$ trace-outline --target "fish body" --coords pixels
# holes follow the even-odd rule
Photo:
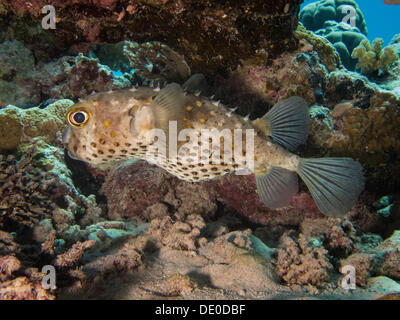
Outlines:
[[[171,84],[162,89],[147,88],[143,87],[94,94],[75,104],[68,112],[69,127],[64,134],[63,139],[71,157],[97,165],[134,158],[154,163],[180,179],[192,182],[208,180],[231,173],[252,173],[256,175],[257,189],[261,199],[268,207],[275,208],[286,206],[298,189],[297,177],[296,173],[300,175],[309,187],[321,211],[325,214],[335,216],[344,215],[357,199],[364,186],[364,181],[359,163],[347,158],[303,159],[289,151],[306,142],[309,125],[308,107],[305,101],[297,96],[279,102],[264,117],[251,121],[236,114],[232,110],[193,91],[197,87],[202,87],[205,83],[199,75],[195,75],[183,85]]]

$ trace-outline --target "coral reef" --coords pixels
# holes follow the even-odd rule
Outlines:
[[[342,67],[353,68],[351,52],[366,36],[365,21],[355,2],[348,0],[323,0],[306,7],[300,15],[307,30],[297,20],[300,1],[217,2],[213,1],[152,1],[106,0],[86,2],[81,0],[53,1],[57,14],[57,32],[44,31],[40,26],[42,0],[26,2],[7,0],[0,4],[0,99],[0,299],[104,298],[159,299],[272,299],[315,298],[364,299],[387,298],[398,290],[399,272],[400,185],[397,177],[400,173],[399,98],[394,91],[399,85],[395,76],[373,83],[367,77]],[[252,119],[262,116],[280,99],[295,95],[303,97],[309,103],[312,122],[309,140],[298,152],[302,157],[347,156],[359,160],[365,169],[368,183],[358,202],[345,217],[338,219],[323,217],[303,184],[287,207],[274,210],[266,208],[259,200],[254,176],[229,175],[201,183],[184,182],[146,161],[132,160],[102,169],[70,158],[63,150],[61,132],[66,126],[66,112],[74,102],[94,91],[108,91],[138,85],[162,85],[166,82],[184,82],[191,72],[204,72],[216,98]],[[349,292],[341,287],[342,266],[356,266],[357,288]],[[41,285],[45,275],[42,268],[51,264],[57,272],[56,288],[46,289]],[[354,5],[357,14],[356,27],[352,29],[342,22],[344,5]],[[391,47],[397,50],[396,36]]]
[[[196,68],[191,71],[213,74],[223,66],[227,69],[236,66],[241,58],[250,57],[257,48],[267,48],[269,56],[273,58],[287,49],[294,48],[296,44],[292,34],[297,24],[300,0],[266,2],[261,0],[250,3],[242,1],[219,3],[207,0],[195,1],[177,0],[167,1],[138,1],[120,0],[94,1],[88,6],[86,0],[70,1],[53,1],[57,16],[56,32],[49,32],[41,27],[41,9],[49,1],[37,0],[27,3],[14,0],[7,0],[2,3],[0,22],[3,31],[0,35],[0,41],[9,40],[10,37],[21,41],[33,51],[37,60],[42,61],[56,57],[57,53],[84,42],[95,43],[116,43],[123,40],[142,42],[151,41],[161,41],[174,49],[180,48],[189,64]]]
[[[391,67],[399,58],[395,52],[393,47],[389,46],[382,48],[384,42],[383,39],[378,38],[373,41],[372,47],[368,40],[363,40],[358,47],[356,47],[352,53],[352,58],[358,59],[357,67],[361,72],[361,73],[369,76],[376,77],[384,76],[390,73]]]
[[[353,51],[363,40],[367,40],[367,30],[365,21],[363,15],[355,1],[351,0],[322,0],[310,4],[304,7],[300,13],[300,20],[306,28],[314,32],[318,35],[323,36],[331,42],[340,55],[343,65],[350,70],[354,70],[357,61],[351,57]],[[355,16],[354,25],[343,19],[348,13],[346,7],[352,6],[355,10]]]

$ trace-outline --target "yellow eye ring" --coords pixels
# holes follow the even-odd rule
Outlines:
[[[68,121],[72,126],[77,127],[81,127],[85,125],[89,119],[89,115],[86,111],[80,110],[77,110],[69,112],[68,117]]]

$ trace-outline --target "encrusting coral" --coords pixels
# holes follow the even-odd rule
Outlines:
[[[352,53],[352,58],[358,59],[357,68],[364,74],[370,76],[384,76],[390,73],[391,67],[399,58],[392,47],[388,46],[384,48],[382,47],[384,42],[382,38],[378,38],[373,41],[372,47],[368,40],[363,40],[358,47],[355,48]]]

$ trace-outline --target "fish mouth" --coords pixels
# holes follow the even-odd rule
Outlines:
[[[75,160],[79,160],[81,161],[83,160],[79,157],[75,155],[71,152],[68,150],[67,151],[68,155],[71,159]]]
[[[62,138],[62,143],[63,143],[66,148],[68,143],[67,143],[70,136],[71,129],[68,127],[63,131]]]
[[[76,160],[81,160],[82,162],[82,159],[78,156],[74,154],[70,151],[68,145],[69,147],[69,141],[68,143],[71,134],[71,130],[69,127],[65,129],[62,135],[62,142],[64,146],[65,149],[67,149],[67,153],[70,158]]]

